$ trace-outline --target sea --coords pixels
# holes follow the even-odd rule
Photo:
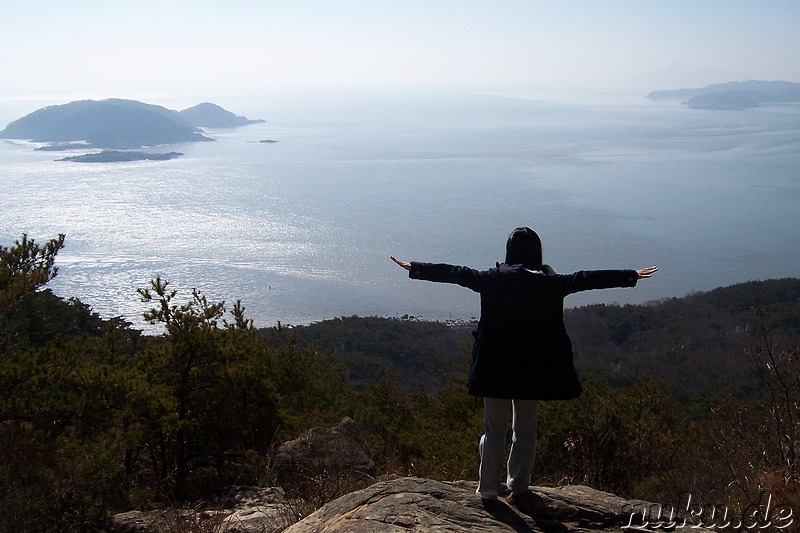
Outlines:
[[[57,257],[58,276],[48,285],[59,297],[77,298],[105,318],[121,316],[142,330],[157,331],[141,317],[148,308],[136,292],[159,276],[177,290],[176,303],[188,303],[194,288],[230,309],[238,299],[257,327],[304,324],[345,316],[411,317],[433,320],[470,320],[479,316],[479,295],[461,287],[413,280],[388,257],[490,268],[504,258],[506,236],[517,226],[529,226],[541,234],[545,262],[563,274],[585,269],[660,267],[656,275],[632,288],[585,292],[567,297],[567,307],[595,304],[646,304],[752,280],[800,276],[800,105],[774,105],[739,111],[690,109],[678,101],[650,101],[642,95],[557,99],[489,94],[388,94],[343,98],[311,94],[288,101],[257,97],[217,99],[227,110],[265,122],[237,128],[206,130],[213,142],[154,147],[152,151],[179,151],[184,156],[168,161],[89,163],[56,161],[69,153],[33,150],[39,145],[25,141],[0,141],[0,244],[10,246],[25,233],[40,243],[63,232],[67,243]],[[0,127],[47,104],[68,102],[54,98],[46,102],[0,100]],[[142,100],[178,110],[200,102],[176,99]]]

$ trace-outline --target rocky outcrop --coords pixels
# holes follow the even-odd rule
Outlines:
[[[557,488],[533,487],[542,504],[541,512],[527,513],[514,507],[506,498],[500,498],[492,505],[486,505],[475,495],[476,481],[443,482],[411,477],[398,477],[379,481],[368,487],[345,495],[327,504],[301,520],[296,520],[308,511],[305,502],[288,498],[282,490],[270,488],[238,488],[220,502],[210,504],[209,510],[153,511],[145,513],[137,511],[116,515],[106,528],[110,531],[143,533],[170,530],[183,530],[243,532],[285,531],[291,533],[442,532],[481,531],[504,532],[595,532],[624,531],[627,526],[637,526],[644,530],[673,530],[679,527],[692,531],[707,532],[711,530],[663,516],[654,521],[653,504],[636,500],[630,500],[584,486],[572,485]],[[648,514],[649,523],[642,523],[643,511]]]
[[[315,427],[307,431],[294,440],[283,443],[277,450],[273,466],[281,486],[296,485],[300,480],[307,479],[317,480],[321,477],[362,477],[370,475],[374,467],[374,463],[366,447],[359,427],[353,419],[346,417],[334,428]]]
[[[642,523],[638,510],[651,508],[651,504],[639,501],[629,501],[612,494],[581,486],[568,486],[557,488],[534,487],[533,491],[543,504],[542,512],[528,514],[516,508],[502,497],[491,505],[484,505],[475,494],[476,483],[467,481],[441,482],[417,478],[397,478],[376,483],[369,487],[346,495],[326,505],[285,531],[289,533],[313,532],[320,533],[398,532],[511,531],[521,532],[578,531],[585,532],[618,531],[628,524],[633,514],[633,524]],[[696,527],[693,531],[705,531]]]

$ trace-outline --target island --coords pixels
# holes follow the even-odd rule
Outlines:
[[[235,115],[214,104],[206,103],[179,112],[155,105],[125,99],[107,99],[98,101],[92,100],[75,101],[66,104],[44,107],[10,123],[0,133],[0,138],[11,139],[21,139],[52,144],[56,149],[71,148],[78,144],[84,147],[119,150],[137,149],[152,146],[213,141],[202,128],[219,127],[236,127],[259,122]]]
[[[184,155],[179,152],[157,153],[149,153],[133,151],[105,150],[98,153],[90,153],[82,155],[64,157],[56,161],[67,161],[85,163],[116,162],[128,162],[146,160],[164,161],[176,158]]]
[[[236,115],[215,104],[206,102],[197,105],[179,112],[180,115],[191,123],[199,127],[210,128],[230,128],[265,122],[259,119],[252,120],[245,117]]]
[[[675,90],[660,90],[649,93],[646,98],[654,100],[667,100],[678,99],[691,108],[717,110],[742,110],[756,107],[767,104],[792,103],[800,103],[800,83],[781,81],[763,81],[751,80],[742,82],[736,81],[718,84],[714,84],[701,88],[687,88]]]
[[[66,151],[80,149],[92,148],[84,142],[67,142],[63,143],[59,142],[60,143],[52,143],[41,146],[33,149],[36,151]]]

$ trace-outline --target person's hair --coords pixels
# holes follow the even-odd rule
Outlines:
[[[506,245],[506,253],[505,264],[521,264],[528,268],[536,268],[541,266],[543,262],[541,241],[537,233],[533,230],[527,227],[519,227],[512,231],[508,238]]]

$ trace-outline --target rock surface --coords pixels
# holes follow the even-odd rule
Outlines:
[[[631,508],[652,505],[646,502],[626,500],[612,494],[581,486],[567,486],[559,488],[535,487],[533,491],[545,505],[549,518],[530,516],[518,510],[501,497],[492,506],[484,506],[475,494],[476,482],[440,482],[417,478],[398,478],[380,482],[329,503],[301,521],[286,529],[287,533],[314,532],[318,533],[399,532],[513,531],[547,532],[554,531],[621,531],[628,522]],[[696,527],[693,531],[707,531]]]

